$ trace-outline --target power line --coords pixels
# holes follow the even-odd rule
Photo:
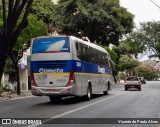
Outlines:
[[[150,0],[150,1],[160,9],[160,6],[152,0]]]

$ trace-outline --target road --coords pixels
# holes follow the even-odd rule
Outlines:
[[[123,85],[119,84],[114,87],[109,93],[109,95],[102,95],[101,93],[94,95],[91,101],[84,101],[83,98],[78,99],[72,98],[67,98],[63,99],[63,101],[55,103],[50,103],[48,97],[34,97],[22,99],[6,101],[4,102],[0,102],[0,118],[47,118],[45,119],[52,118],[86,118],[81,120],[90,120],[88,118],[160,118],[160,81],[148,81],[147,84],[142,85],[142,91],[138,91],[134,89],[129,90],[125,92]],[[71,124],[64,125],[60,124],[53,125],[60,127],[81,126],[85,126],[89,127],[90,126],[94,127],[98,126],[99,127],[103,126],[112,127],[142,127],[160,127],[156,124],[115,124],[117,125],[109,124],[97,124],[93,125],[89,124],[83,125],[77,124],[79,125]],[[47,126],[45,124],[40,126]]]

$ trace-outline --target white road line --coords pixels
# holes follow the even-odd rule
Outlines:
[[[51,119],[59,118],[64,116],[75,112],[86,108],[89,107],[90,107],[97,104],[110,99],[123,94],[127,92],[125,91],[126,92],[122,92],[116,95],[106,98],[103,99],[92,103],[78,108],[65,112],[61,114],[59,114],[57,115],[44,120],[43,123],[49,122]],[[25,126],[28,127],[35,127],[40,125],[28,125],[30,126]]]

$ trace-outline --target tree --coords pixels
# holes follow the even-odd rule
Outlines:
[[[131,58],[125,55],[121,55],[121,57],[119,61],[119,66],[118,66],[120,71],[125,71],[128,73],[126,74],[133,75],[133,72],[134,68],[138,66],[139,64],[139,62],[138,61],[133,59],[134,58]]]
[[[140,42],[142,41],[138,39],[139,35],[137,33],[133,32],[127,36],[126,35],[126,39],[120,42],[120,44],[116,47],[115,47],[117,51],[121,54],[124,54],[130,57],[135,56],[133,57],[137,58],[138,54],[143,52],[145,49],[144,45]]]
[[[39,19],[44,21],[44,24],[45,22],[48,28],[48,32],[51,33],[55,31],[57,29],[55,23],[57,21],[54,21],[55,11],[55,6],[52,1],[53,0],[34,0],[33,5],[31,11],[31,13],[37,16],[38,18]]]
[[[115,64],[116,62],[116,60],[118,56],[117,55],[114,50],[112,50],[108,47],[105,46],[104,48],[107,50],[110,55],[111,59]]]
[[[145,22],[140,24],[140,28],[138,29],[137,34],[141,35],[136,38],[142,41],[141,42],[145,47],[146,45],[146,49],[148,49],[153,52],[153,55],[149,56],[152,57],[158,57],[160,60],[160,21],[157,22],[154,21],[150,22]]]
[[[153,71],[156,71],[156,67],[157,63],[155,60],[146,60],[142,62],[141,65],[143,65],[147,67]]]
[[[9,57],[6,62],[6,64],[4,70],[5,75],[6,74],[10,74],[15,73],[16,70],[14,65],[11,59]]]
[[[34,15],[29,15],[28,19],[29,23],[27,28],[24,29],[18,38],[17,42],[13,49],[9,55],[9,56],[13,63],[15,69],[14,73],[11,71],[7,73],[14,75],[12,74],[17,74],[13,76],[16,77],[17,85],[17,94],[20,94],[20,89],[19,74],[19,70],[18,63],[21,58],[22,58],[23,54],[23,52],[27,50],[29,48],[30,44],[32,38],[39,36],[43,36],[48,35],[47,28],[45,24],[42,20],[38,20],[36,16]]]
[[[130,13],[124,8],[120,6],[119,1],[120,0],[67,0],[60,0],[58,4],[57,5],[56,10],[55,21],[57,21],[57,25],[59,26],[61,30],[60,34],[67,34],[76,36],[81,37],[88,37],[92,43],[96,41],[98,44],[99,42],[103,45],[109,45],[110,43],[118,45],[119,40],[122,36],[123,35],[128,33],[132,31],[133,25],[133,15]]]
[[[142,35],[136,32],[133,32],[125,36],[125,39],[121,41],[120,42],[118,46],[113,46],[112,48],[117,55],[116,63],[119,64],[119,61],[121,57],[121,55],[126,55],[131,58],[133,57],[137,58],[138,54],[144,52],[142,51],[146,50],[146,48],[142,42],[142,40],[140,39]]]
[[[111,60],[115,63],[113,64],[114,63],[111,64],[113,77],[115,82],[117,83],[116,77],[117,73],[118,73],[117,68],[116,60],[118,56],[117,55],[114,51],[115,50],[112,50],[108,47],[105,46],[104,48],[107,50],[111,58]]]
[[[11,51],[12,53],[13,48],[16,43],[17,39],[22,31],[23,31],[23,29],[27,27],[28,23],[28,22],[27,18],[31,8],[33,0],[11,0],[5,1],[7,0],[2,0],[2,10],[1,8],[2,15],[0,18],[1,22],[0,27],[0,82],[1,80],[4,69],[6,61],[7,58],[10,53]],[[21,21],[18,21],[21,15]]]
[[[158,74],[151,70],[151,69],[144,65],[139,65],[141,66],[136,67],[134,70],[137,76],[141,77],[145,77],[145,79],[150,80],[154,80],[152,79],[158,78]]]

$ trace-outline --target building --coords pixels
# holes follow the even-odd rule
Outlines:
[[[18,64],[19,70],[20,82],[21,92],[25,92],[29,90],[30,86],[29,85],[29,70],[28,72],[29,68],[29,65],[27,61],[28,56],[30,56],[30,49],[29,49],[25,52],[23,52],[23,57],[19,60]],[[1,82],[3,88],[4,87],[7,85],[9,85],[9,75],[3,74]],[[15,84],[11,84],[14,85],[16,86],[16,83],[13,83]]]
[[[29,84],[29,70],[28,72],[29,69],[28,58],[30,55],[30,47],[27,51],[26,49],[26,52],[23,53],[23,56],[20,60],[18,66],[19,64],[19,74],[20,78],[21,92],[23,92],[28,91],[30,87]]]

